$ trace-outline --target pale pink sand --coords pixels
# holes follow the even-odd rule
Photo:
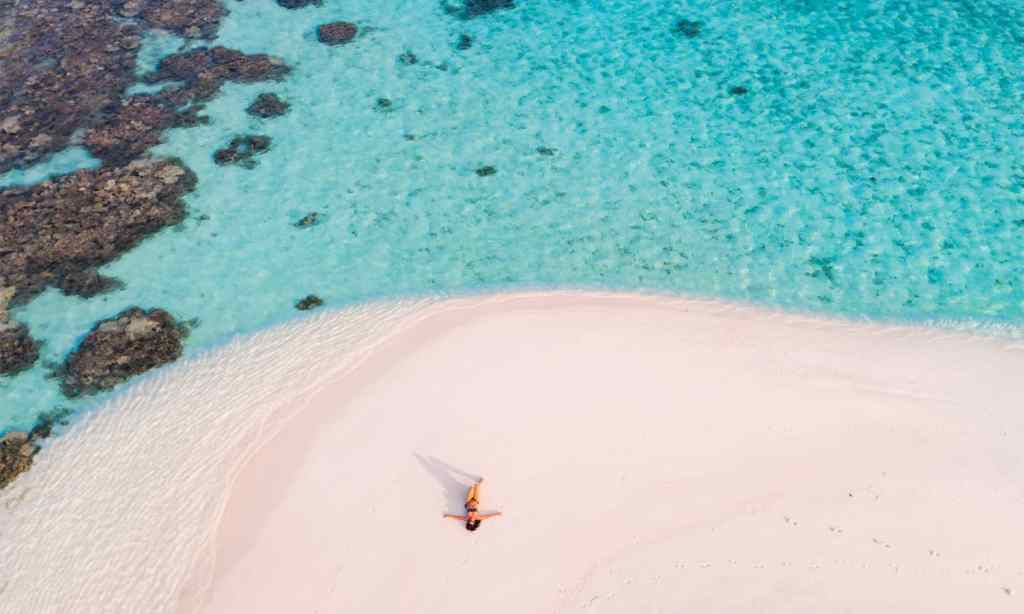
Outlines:
[[[986,612],[1024,612],[1024,352],[1012,343],[962,334],[817,320],[702,302],[583,294],[454,300],[425,307],[416,323],[386,343],[355,371],[343,373],[309,393],[299,415],[249,461],[233,486],[215,538],[212,581],[207,592],[200,572],[185,593],[185,604],[204,594],[202,612],[514,613],[551,612]],[[471,534],[441,514],[458,511],[466,478],[444,466],[486,476],[482,506],[506,513]]]

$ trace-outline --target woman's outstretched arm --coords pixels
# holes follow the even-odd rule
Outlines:
[[[447,514],[447,513],[443,515],[446,518],[456,519],[461,521],[465,521],[467,518],[467,516],[461,515]]]
[[[500,512],[496,512],[485,514],[478,514],[478,518],[483,519],[487,519],[493,517],[502,515],[502,512],[498,511]]]

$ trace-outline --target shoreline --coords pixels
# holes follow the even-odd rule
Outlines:
[[[885,359],[876,364],[858,364],[862,395],[892,394],[931,407],[924,415],[940,422],[964,418],[945,402],[927,397],[926,387],[937,384],[952,394],[979,399],[979,405],[995,403],[993,389],[983,390],[961,373],[943,373],[936,377],[912,361],[934,362],[937,358],[919,355],[921,343],[942,350],[945,361],[954,356],[969,370],[979,370],[988,362],[985,378],[1024,360],[1012,341],[940,329],[863,324],[775,312],[745,306],[668,297],[598,293],[519,293],[363,306],[339,312],[328,312],[243,339],[164,371],[133,386],[107,406],[86,417],[39,456],[36,468],[0,497],[6,505],[4,515],[13,520],[0,538],[0,553],[19,557],[16,572],[0,578],[5,598],[28,598],[33,586],[42,586],[47,581],[34,565],[48,558],[44,554],[28,557],[25,543],[12,543],[31,535],[46,518],[30,519],[30,512],[46,513],[46,497],[58,497],[62,490],[74,489],[75,478],[84,478],[88,489],[117,488],[98,475],[118,465],[88,469],[83,462],[64,480],[72,454],[103,449],[99,437],[116,435],[115,440],[132,443],[128,451],[141,451],[162,435],[138,415],[154,405],[174,404],[175,388],[185,374],[199,380],[190,392],[177,391],[180,400],[202,398],[203,384],[219,387],[222,402],[253,404],[252,398],[230,394],[230,387],[280,377],[259,373],[274,352],[284,355],[301,347],[310,335],[322,335],[306,359],[318,362],[341,358],[343,364],[327,366],[313,378],[308,378],[309,368],[292,356],[288,368],[303,381],[281,397],[265,389],[253,395],[261,405],[259,423],[234,406],[227,417],[213,411],[200,417],[210,423],[201,435],[198,422],[176,429],[178,437],[190,437],[195,445],[217,445],[219,462],[245,467],[219,468],[223,475],[202,466],[203,458],[159,457],[159,451],[153,451],[152,467],[167,472],[171,482],[167,490],[196,485],[190,479],[203,485],[182,502],[173,503],[174,493],[153,493],[142,483],[129,481],[120,487],[154,500],[144,502],[147,513],[118,521],[129,522],[129,527],[98,527],[99,542],[120,534],[139,551],[147,543],[152,553],[134,552],[127,559],[143,565],[163,564],[161,579],[149,578],[135,586],[104,589],[121,595],[121,603],[145,604],[150,611],[194,611],[206,595],[217,600],[230,595],[238,574],[255,573],[263,543],[251,536],[280,525],[271,523],[292,502],[286,494],[310,476],[309,458],[323,453],[316,432],[344,429],[355,403],[356,415],[367,390],[380,390],[382,378],[403,370],[405,363],[433,350],[446,338],[493,318],[515,319],[516,314],[538,313],[553,316],[560,311],[592,318],[596,310],[617,326],[644,328],[643,322],[631,322],[626,312],[646,313],[653,320],[678,318],[691,324],[680,337],[696,348],[719,344],[715,352],[742,356],[743,349],[733,336],[738,329],[755,336],[761,362],[794,365],[822,394],[851,385],[848,366],[836,356],[856,356],[868,346],[880,346]],[[69,570],[51,569],[47,572],[76,578],[73,594],[85,605],[105,591],[91,585],[88,570],[68,560]],[[103,501],[102,493],[87,490],[71,502],[50,502],[67,512],[85,512],[98,499],[110,508],[98,514],[117,516],[117,500]],[[793,344],[794,337],[824,335],[833,345],[801,354],[785,344]],[[478,537],[485,544],[506,534],[526,529],[520,518],[501,526],[487,527]],[[194,523],[173,547],[160,546],[156,529],[176,533],[176,526]],[[211,441],[212,434],[235,423],[244,424],[246,433],[235,434],[229,443]],[[496,491],[511,480],[512,469],[497,462],[493,473]],[[885,371],[902,360],[904,372],[897,392],[885,387],[893,383]],[[1011,420],[1006,431],[1020,443],[1020,418],[999,414],[1000,420]],[[345,419],[333,415],[339,407],[322,403],[327,390],[345,408]],[[1018,558],[1016,571],[1007,567],[1001,571],[1019,585],[1024,566]],[[231,356],[245,375],[233,374],[217,359]],[[272,507],[253,503],[275,491],[282,503]],[[89,528],[67,519],[59,524],[71,535]],[[1010,607],[1018,596],[1001,594],[991,607]],[[431,510],[419,518],[422,502],[414,506],[415,523],[434,522]],[[445,542],[465,536],[423,526],[423,531],[439,531]],[[1009,457],[1011,471],[1021,471],[1020,453]],[[428,427],[421,416],[407,425],[411,430]],[[600,334],[593,325],[578,332],[583,338]],[[517,337],[501,337],[507,344],[528,338],[529,329]],[[386,536],[389,529],[370,525],[366,531]],[[52,594],[36,598],[59,602],[61,587]],[[125,423],[133,414],[144,434]],[[434,493],[426,497],[430,510],[439,505]],[[710,366],[694,364],[690,368],[709,373]],[[47,552],[45,536],[34,550]],[[551,338],[557,338],[558,330],[540,329]],[[213,577],[213,594],[206,591],[208,577]],[[520,603],[518,611],[534,609],[533,604]],[[176,430],[164,423],[162,437]],[[713,334],[694,325],[722,329]],[[645,342],[658,342],[658,335],[647,335]],[[179,417],[191,417],[187,410],[179,408]],[[622,425],[607,431],[612,439]],[[188,504],[199,507],[183,516]],[[644,567],[640,563],[635,578],[641,578]],[[768,380],[783,374],[767,372]],[[259,383],[270,387],[283,381]],[[439,536],[427,534],[424,539],[435,540]],[[272,599],[260,605],[270,609]],[[182,465],[168,472],[175,461]],[[356,483],[353,492],[367,485]],[[355,330],[370,323],[369,330]],[[338,344],[350,344],[345,352]],[[356,500],[345,503],[359,507]],[[811,426],[828,427],[828,422]],[[354,517],[363,513],[354,508]],[[180,598],[181,606],[171,607]],[[650,420],[661,420],[657,413]]]

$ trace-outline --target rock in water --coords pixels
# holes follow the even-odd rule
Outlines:
[[[217,150],[214,154],[215,164],[222,165],[236,164],[252,170],[256,164],[254,157],[269,150],[271,143],[271,137],[264,135],[244,135],[233,138],[227,147]]]
[[[113,318],[99,322],[76,349],[69,355],[57,373],[61,380],[62,393],[69,397],[93,394],[99,391],[109,389],[134,376],[175,360],[180,357],[182,350],[182,341],[187,332],[184,326],[178,324],[170,314],[161,309],[144,310],[138,307],[131,307]]]
[[[0,438],[0,490],[13,480],[16,476],[25,471],[31,466],[33,457],[39,448],[33,443],[27,433],[12,431]]]
[[[322,0],[276,0],[278,5],[284,8],[291,10],[302,8],[312,5],[317,6],[322,6]]]
[[[284,115],[289,110],[290,105],[275,94],[271,93],[261,93],[246,110],[248,114],[258,117],[267,118]]]
[[[321,217],[319,213],[315,212],[310,212],[294,224],[295,227],[300,228],[308,228],[321,224]]]
[[[292,70],[282,59],[264,54],[247,54],[220,46],[209,48],[202,47],[164,57],[154,71],[145,75],[143,81],[149,84],[156,84],[169,81],[183,82],[181,86],[173,91],[179,94],[174,100],[208,101],[216,95],[225,82],[251,83],[271,80],[280,81]]]
[[[296,309],[306,311],[320,306],[323,304],[323,300],[319,297],[311,294],[298,301],[296,304]]]
[[[351,42],[356,36],[358,32],[357,26],[351,22],[341,21],[320,25],[317,31],[319,41],[326,44],[333,45],[345,44]]]
[[[83,170],[29,187],[16,187],[0,190],[0,281],[0,285],[15,287],[14,304],[24,302],[49,285],[56,285],[63,278],[112,261],[147,236],[184,219],[186,207],[180,197],[193,189],[196,177],[178,162],[171,160],[142,160],[125,166]]]
[[[131,6],[129,13],[138,10],[142,19],[153,28],[168,30],[187,38],[198,38],[213,39],[218,29],[220,19],[228,13],[222,3],[216,0],[166,0],[159,2],[134,3],[130,0],[122,5],[122,15],[126,6]]]
[[[117,279],[99,274],[94,268],[81,271],[72,271],[62,276],[56,285],[65,295],[87,298],[123,288],[124,283]]]
[[[30,336],[28,327],[23,324],[0,321],[0,375],[13,375],[29,368],[35,363],[39,355],[39,344]]]
[[[687,38],[695,38],[699,36],[701,32],[701,22],[684,19],[680,19],[676,23],[673,29],[674,32]]]
[[[461,6],[452,6],[446,3],[443,4],[445,11],[449,14],[463,20],[467,20],[488,15],[499,10],[508,9],[514,9],[516,6],[514,0],[464,0]]]
[[[32,366],[38,358],[38,344],[30,335],[28,329],[25,325],[8,321],[7,306],[10,300],[14,297],[16,291],[14,287],[0,288],[0,375],[12,375],[20,372]]]
[[[222,0],[95,0],[10,2],[0,0],[0,30],[2,65],[0,69],[0,174],[12,168],[28,168],[73,143],[78,135],[96,130],[106,133],[101,140],[127,132],[119,149],[142,150],[160,140],[149,133],[145,142],[129,145],[139,134],[158,129],[132,125],[138,119],[121,116],[118,108],[127,88],[136,80],[136,57],[146,31],[152,28],[166,29],[184,37],[212,39],[227,11]],[[144,115],[150,126],[166,111],[133,109],[128,115]],[[170,112],[185,106],[180,100],[171,105]],[[119,126],[107,126],[113,114]]]

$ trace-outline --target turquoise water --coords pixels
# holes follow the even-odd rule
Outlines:
[[[69,173],[82,168],[95,168],[100,166],[100,161],[92,157],[87,150],[79,146],[72,146],[56,154],[45,163],[25,169],[14,169],[0,175],[0,188],[15,186],[26,186],[38,183],[52,177]]]
[[[837,315],[908,321],[956,320],[991,325],[1024,323],[1024,80],[1024,6],[1008,1],[817,2],[518,1],[518,7],[462,22],[431,1],[350,0],[289,12],[268,1],[231,3],[217,44],[283,56],[295,69],[281,84],[229,85],[208,107],[210,125],[173,131],[155,153],[181,157],[200,177],[186,223],[163,232],[101,271],[125,281],[125,290],[83,301],[50,290],[16,313],[44,343],[43,358],[57,363],[95,322],[131,305],[165,307],[182,320],[199,320],[187,347],[192,354],[230,337],[296,316],[294,301],[315,292],[332,308],[371,298],[521,286],[597,286],[714,296]],[[1,383],[0,425],[27,425],[38,413],[66,403],[41,367]],[[243,132],[270,135],[274,144],[253,169],[214,166],[211,153]],[[316,42],[315,25],[340,18],[356,22],[363,34],[351,45],[330,48]],[[293,105],[287,116],[262,121],[243,112],[257,93],[273,90]],[[144,48],[148,63],[180,46],[171,37],[149,37]],[[702,22],[694,39],[672,31],[679,18]],[[320,213],[321,224],[299,230],[293,224],[308,212]],[[475,41],[468,51],[455,48],[462,33]],[[398,61],[406,50],[417,55],[416,65]]]

